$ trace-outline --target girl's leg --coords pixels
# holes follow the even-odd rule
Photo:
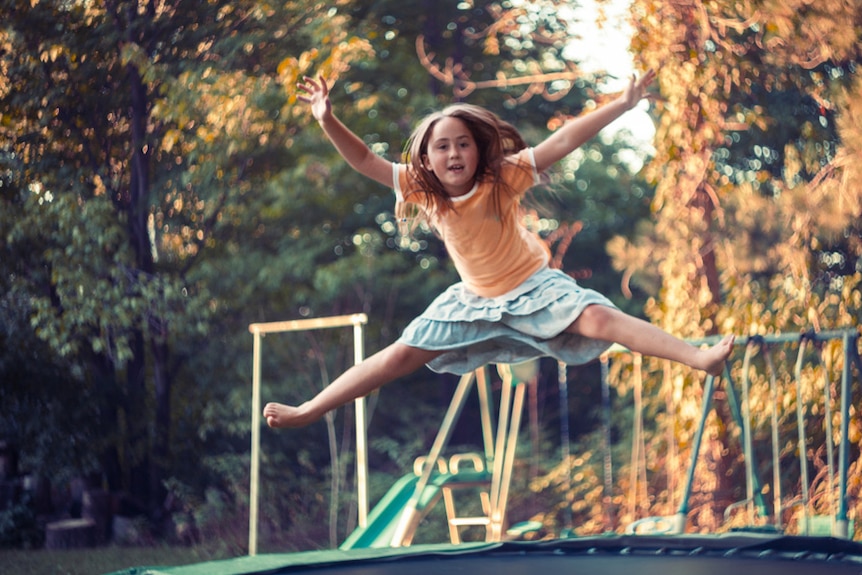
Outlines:
[[[701,349],[684,342],[650,323],[610,307],[599,305],[590,305],[583,312],[569,327],[566,331],[592,338],[620,344],[631,350],[642,354],[676,361],[697,369],[703,370],[712,375],[721,375],[725,361],[732,351],[734,339],[732,335],[726,337],[711,348]]]
[[[329,411],[367,394],[387,383],[414,371],[443,352],[439,351],[430,351],[412,347],[396,342],[346,371],[312,399],[297,407],[276,403],[268,403],[263,410],[263,414],[269,426],[275,428],[304,426],[317,420]]]

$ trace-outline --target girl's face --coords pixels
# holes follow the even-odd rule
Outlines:
[[[463,121],[457,118],[447,116],[437,121],[433,128],[428,141],[428,145],[423,159],[425,168],[436,175],[450,197],[456,197],[464,195],[471,191],[475,183],[476,173],[479,161],[479,151],[474,138],[467,126]]]

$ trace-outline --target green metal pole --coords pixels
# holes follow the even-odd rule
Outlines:
[[[715,376],[708,375],[706,380],[702,402],[702,415],[696,433],[692,449],[692,453],[683,496],[676,515],[676,523],[674,532],[679,533],[684,533],[685,529],[687,514],[689,510],[689,500],[692,491],[696,465],[698,458],[706,421],[708,417],[715,387]]]

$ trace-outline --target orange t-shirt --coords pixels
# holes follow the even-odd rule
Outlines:
[[[502,178],[508,185],[495,187],[490,183],[479,183],[467,194],[453,199],[455,210],[438,210],[429,204],[427,197],[408,175],[409,165],[395,164],[394,173],[395,190],[397,201],[415,204],[425,212],[430,223],[440,235],[461,279],[472,293],[489,298],[502,295],[512,290],[545,265],[549,259],[549,250],[537,235],[527,230],[520,222],[519,202],[524,193],[538,181],[532,149],[523,149],[503,163]],[[494,194],[499,194],[500,215],[495,210]]]

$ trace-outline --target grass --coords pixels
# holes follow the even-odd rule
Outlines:
[[[146,547],[124,547],[110,546],[85,549],[59,550],[0,550],[0,575],[103,575],[136,567],[179,566],[222,558],[193,547],[170,547],[166,546]]]

